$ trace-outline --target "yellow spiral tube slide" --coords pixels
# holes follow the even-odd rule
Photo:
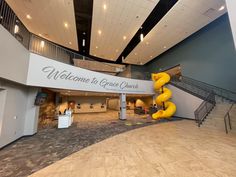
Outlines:
[[[162,87],[170,81],[170,77],[169,74],[162,72],[160,73],[154,74],[153,72],[152,77],[153,82],[154,80],[154,88],[155,92],[160,93],[161,93],[160,95],[156,97],[155,101],[157,105],[162,106],[164,106],[165,110],[160,110],[153,114],[152,113],[152,118],[154,119],[167,118],[171,117],[176,111],[176,107],[175,104],[169,101],[166,100],[169,100],[171,97],[172,93],[168,88]]]

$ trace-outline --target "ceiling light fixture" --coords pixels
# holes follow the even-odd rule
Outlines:
[[[166,49],[166,46],[165,46],[162,48]]]
[[[223,5],[217,10],[221,11],[225,9],[225,6]]]
[[[64,25],[65,28],[68,28],[68,23],[65,22]]]
[[[18,33],[19,31],[19,27],[20,26],[16,25],[14,27],[14,34]]]
[[[98,34],[101,35],[102,33],[102,31],[100,30],[98,30]]]
[[[26,16],[27,19],[32,19],[32,18],[28,13]]]
[[[143,42],[144,38],[143,32],[142,34],[141,32],[140,37],[141,42]]]
[[[123,40],[126,40],[128,38],[125,36],[123,36]]]
[[[117,52],[120,50],[116,49],[116,53]]]
[[[39,36],[42,37],[42,35],[43,34],[39,33]]]
[[[98,49],[98,46],[97,46],[94,48]]]
[[[40,42],[40,47],[43,48],[44,48],[45,44],[45,42],[43,41]]]
[[[104,11],[105,10],[107,9],[107,5],[105,3],[103,6]]]
[[[85,44],[85,39],[83,39],[82,41],[82,45],[84,48]]]
[[[72,42],[69,42],[70,45],[72,45]]]

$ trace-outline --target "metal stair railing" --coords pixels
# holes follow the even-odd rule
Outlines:
[[[236,92],[231,91],[226,89],[215,86],[204,82],[200,81],[184,76],[180,76],[178,80],[179,80],[179,82],[185,83],[196,87],[203,90],[210,92],[213,91],[215,94],[216,95],[220,96],[223,100],[223,98],[233,102],[236,102]],[[176,81],[177,81],[177,79],[173,80]]]
[[[214,107],[216,103],[215,99],[215,95],[214,92],[211,92],[206,98],[201,104],[194,112],[195,117],[197,124],[198,122],[198,127],[200,127],[200,126],[207,116],[211,111]]]
[[[227,119],[228,117],[228,122],[230,130],[232,129],[231,122],[230,112],[232,108],[234,105],[234,103],[233,103],[225,115],[224,117],[225,131],[227,135],[228,133]]]

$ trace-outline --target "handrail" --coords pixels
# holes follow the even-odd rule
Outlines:
[[[227,112],[224,117],[224,121],[226,134],[228,134],[228,130],[226,118],[228,118],[229,125],[230,131],[232,129],[231,122],[230,114],[229,114],[234,104],[235,103],[233,103]]]
[[[190,80],[192,80],[196,82],[199,82],[203,84],[207,85],[211,87],[213,87],[217,89],[223,90],[227,92],[231,92],[232,94],[236,94],[236,92],[230,91],[232,90],[227,90],[227,89],[216,86],[208,83],[206,83],[202,81],[197,80],[186,76],[182,76],[180,77],[186,78]]]
[[[213,92],[208,90],[207,91],[202,89],[202,88],[197,87],[193,85],[183,82],[177,78],[176,77],[172,77],[171,80],[170,84],[171,84],[185,91],[190,93],[191,94],[196,96],[204,100],[206,99],[209,94],[209,93]]]
[[[174,82],[179,81],[177,82],[185,83],[189,85],[191,85],[202,90],[209,92],[214,91],[215,95],[217,95],[221,97],[223,101],[224,98],[234,102],[236,103],[236,92],[231,91],[226,89],[215,86],[204,82],[200,81],[184,76],[180,76],[172,79]]]
[[[200,126],[206,117],[209,113],[214,107],[216,103],[215,100],[215,96],[214,92],[211,92],[206,98],[194,112],[195,117],[197,124],[198,122],[198,127],[200,127]]]

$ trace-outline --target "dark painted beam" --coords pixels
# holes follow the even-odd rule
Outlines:
[[[132,50],[139,44],[140,40],[140,34],[143,33],[144,37],[149,33],[152,29],[167,13],[176,3],[179,0],[160,0],[159,2],[142,25],[142,29],[139,29],[131,40],[121,54],[116,61],[116,63],[122,63],[122,57],[127,57]]]
[[[80,54],[88,56],[89,54],[90,45],[91,31],[92,20],[93,6],[93,0],[74,0],[74,4],[75,16],[77,32],[77,37],[79,49],[79,52]],[[85,46],[82,45],[83,41],[84,38],[85,40]]]

